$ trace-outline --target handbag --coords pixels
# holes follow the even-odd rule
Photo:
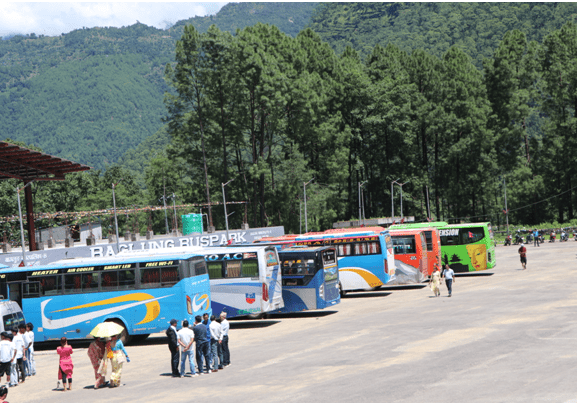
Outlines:
[[[117,356],[117,362],[118,364],[122,364],[126,362],[126,357],[122,351],[121,350]]]
[[[103,376],[106,375],[107,367],[107,359],[108,358],[104,357],[101,362],[100,366],[98,370],[98,374],[103,375]]]

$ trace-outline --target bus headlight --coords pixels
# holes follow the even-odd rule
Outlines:
[[[322,299],[325,299],[324,288],[324,284],[322,284],[319,288],[319,294]]]

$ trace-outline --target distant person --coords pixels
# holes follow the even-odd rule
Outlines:
[[[187,319],[182,322],[182,328],[177,334],[179,344],[181,348],[181,362],[180,375],[181,377],[185,375],[186,363],[187,357],[188,359],[192,377],[197,377],[193,360],[194,355],[193,354],[194,333],[192,329],[189,328],[189,323]]]
[[[8,388],[5,386],[0,386],[0,403],[9,403],[6,400],[8,393]]]
[[[62,380],[63,386],[63,390],[66,391],[66,379],[68,382],[68,390],[71,390],[73,368],[73,364],[71,356],[73,353],[73,349],[68,343],[66,337],[62,337],[60,341],[61,341],[61,346],[57,348],[57,353],[60,357],[59,363],[58,376],[59,380]]]
[[[431,275],[430,280],[429,286],[434,293],[436,298],[437,297],[441,295],[440,287],[441,283],[441,275],[439,269],[435,267],[435,269]]]
[[[222,362],[222,351],[220,346],[222,342],[222,329],[220,323],[216,321],[216,318],[213,314],[210,319],[211,321],[210,327],[211,339],[211,354],[212,370],[216,373],[219,369],[223,369]]]
[[[527,250],[523,243],[520,247],[518,251],[518,252],[520,255],[520,260],[524,270],[525,268],[526,270],[526,265],[527,261],[526,254]]]
[[[212,353],[211,338],[210,327],[211,321],[210,321],[208,313],[204,313],[203,316],[203,323],[206,327],[207,339],[209,343],[208,353],[209,359],[209,363],[211,362],[212,358]]]
[[[113,354],[111,359],[112,371],[110,379],[110,387],[119,387],[121,382],[122,369],[124,362],[131,362],[124,347],[122,340],[120,339],[120,335],[111,337],[110,348]]]
[[[17,386],[19,382],[18,371],[18,367],[16,358],[17,352],[16,346],[14,342],[14,338],[16,334],[14,331],[8,331],[7,334],[9,340],[14,351],[14,357],[12,358],[10,370],[10,381],[9,386],[12,387]]]
[[[175,319],[170,320],[170,325],[166,332],[168,339],[168,346],[171,353],[171,359],[172,377],[176,378],[180,378],[180,374],[178,369],[179,359],[179,352],[177,332],[176,326],[178,321]]]
[[[29,360],[28,355],[28,349],[31,343],[29,336],[27,332],[27,325],[23,323],[19,325],[19,334],[22,338],[24,343],[23,350],[23,362],[22,364],[23,374],[27,377],[31,375],[30,373],[28,361]]]
[[[92,364],[94,370],[95,376],[95,380],[94,389],[98,389],[99,387],[105,384],[105,376],[100,373],[100,369],[105,353],[106,346],[104,342],[98,337],[97,336],[93,342],[90,345],[87,351],[88,356]]]
[[[540,247],[539,240],[539,231],[536,229],[535,228],[533,232],[534,240],[534,246]]]
[[[450,268],[448,264],[445,264],[445,269],[443,273],[444,279],[445,277],[445,282],[448,289],[448,297],[452,297],[452,287],[454,280],[454,271]]]
[[[203,356],[206,367],[206,373],[211,373],[210,367],[210,363],[209,348],[210,341],[207,337],[206,332],[206,326],[202,322],[202,318],[199,314],[195,318],[195,322],[193,328],[194,335],[194,339],[196,346],[196,360],[199,374],[203,374]]]
[[[27,362],[28,366],[28,371],[27,376],[34,376],[36,373],[36,368],[34,356],[34,327],[32,323],[26,323],[26,333],[28,337],[29,344],[26,353]]]
[[[15,359],[16,353],[15,347],[9,338],[7,332],[2,332],[0,335],[0,383],[2,378],[6,373],[7,383],[9,385],[11,380],[10,378],[12,361]]]
[[[23,324],[19,326],[19,328],[14,330],[14,335],[13,342],[16,348],[16,358],[17,368],[19,376],[21,382],[24,383],[26,375],[25,374],[24,361],[26,360],[25,353],[25,347],[26,345],[24,340],[23,333],[25,331],[25,327]]]
[[[230,366],[230,353],[228,344],[229,340],[229,335],[228,337],[230,327],[229,323],[227,319],[227,313],[225,312],[220,313],[222,332],[223,336],[221,345],[223,357],[223,361],[222,362],[224,367]]]

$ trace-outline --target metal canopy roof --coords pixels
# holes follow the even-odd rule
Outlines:
[[[65,180],[65,174],[75,172],[90,170],[91,167],[29,149],[5,142],[0,141],[0,180],[4,180],[12,178],[28,181],[33,180],[40,181],[61,180]]]

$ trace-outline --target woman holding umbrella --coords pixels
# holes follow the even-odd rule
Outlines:
[[[94,388],[97,389],[105,383],[105,376],[100,373],[101,363],[104,357],[105,351],[105,344],[100,337],[96,337],[94,341],[90,345],[87,352],[90,360],[93,366],[95,375],[95,383]]]
[[[104,322],[99,324],[92,330],[91,335],[97,337],[110,337],[110,340],[106,343],[102,364],[98,370],[98,373],[104,378],[106,371],[106,363],[107,359],[110,359],[112,364],[112,371],[110,383],[110,387],[116,387],[120,385],[123,362],[130,362],[123,344],[120,338],[120,334],[125,328],[113,322]]]

